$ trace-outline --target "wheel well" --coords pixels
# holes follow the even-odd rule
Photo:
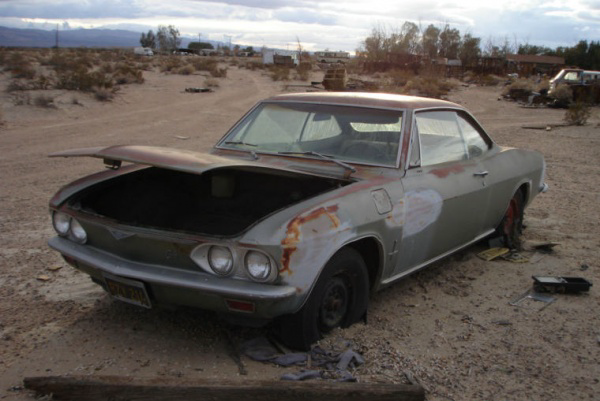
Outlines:
[[[381,256],[382,250],[379,241],[372,237],[368,237],[356,241],[348,245],[360,253],[368,269],[369,283],[369,289],[373,289],[378,278],[381,267],[381,262],[382,258]]]
[[[525,205],[528,203],[529,197],[530,188],[528,184],[524,183],[526,184],[522,184],[517,190],[521,192],[523,199],[523,205]]]

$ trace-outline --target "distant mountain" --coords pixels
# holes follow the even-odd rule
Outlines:
[[[142,33],[124,30],[100,29],[75,29],[71,30],[59,30],[58,35],[59,47],[129,47],[140,46],[139,40]],[[23,29],[0,27],[0,46],[21,47],[51,47],[56,45],[56,30],[51,31],[36,29]]]

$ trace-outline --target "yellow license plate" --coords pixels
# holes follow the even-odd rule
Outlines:
[[[139,306],[147,308],[151,308],[151,303],[146,290],[144,283],[134,280],[114,276],[104,275],[107,290],[114,298]]]

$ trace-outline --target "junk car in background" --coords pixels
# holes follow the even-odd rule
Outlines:
[[[305,349],[334,327],[346,327],[365,317],[370,294],[452,253],[491,235],[501,236],[508,246],[516,246],[522,226],[523,210],[544,188],[544,159],[538,152],[502,147],[495,144],[469,112],[457,104],[439,100],[384,94],[339,93],[284,94],[259,102],[216,144],[211,153],[143,146],[116,146],[65,151],[52,156],[71,157],[88,156],[102,159],[109,169],[76,181],[62,188],[49,202],[56,235],[48,244],[63,255],[68,263],[87,274],[117,299],[147,308],[161,304],[183,305],[211,310],[239,323],[259,325],[277,318],[282,340],[292,347]]]

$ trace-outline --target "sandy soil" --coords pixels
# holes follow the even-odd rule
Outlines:
[[[260,72],[231,68],[214,93],[189,94],[183,88],[201,86],[205,78],[145,72],[146,84],[125,86],[112,103],[100,103],[85,95],[56,92],[55,109],[14,105],[4,88],[9,76],[0,73],[0,99],[4,121],[0,136],[0,400],[30,400],[34,398],[21,388],[23,377],[46,375],[123,375],[147,377],[217,378],[233,380],[276,379],[289,370],[242,359],[249,374],[243,377],[231,355],[235,347],[248,338],[266,333],[265,329],[234,329],[209,313],[186,310],[141,310],[112,300],[84,275],[69,267],[45,243],[53,234],[47,210],[47,202],[60,185],[103,168],[98,159],[47,159],[49,152],[80,147],[119,144],[140,144],[206,150],[257,100],[284,91],[283,85]],[[531,262],[520,264],[503,261],[484,262],[475,255],[486,247],[480,244],[441,262],[373,296],[367,323],[332,332],[322,343],[328,348],[348,339],[367,361],[355,373],[359,381],[405,383],[410,374],[427,389],[427,400],[599,400],[600,356],[599,292],[600,198],[600,133],[598,108],[587,126],[537,130],[522,129],[523,125],[561,123],[564,110],[529,109],[498,99],[501,88],[459,88],[449,97],[470,109],[500,145],[537,149],[546,156],[549,192],[538,197],[526,212],[525,246],[533,241],[559,241],[554,253],[545,255],[525,251]],[[555,295],[557,301],[542,309],[543,304],[531,301],[518,308],[508,304],[531,287],[531,274],[582,276],[596,284],[587,295]]]

